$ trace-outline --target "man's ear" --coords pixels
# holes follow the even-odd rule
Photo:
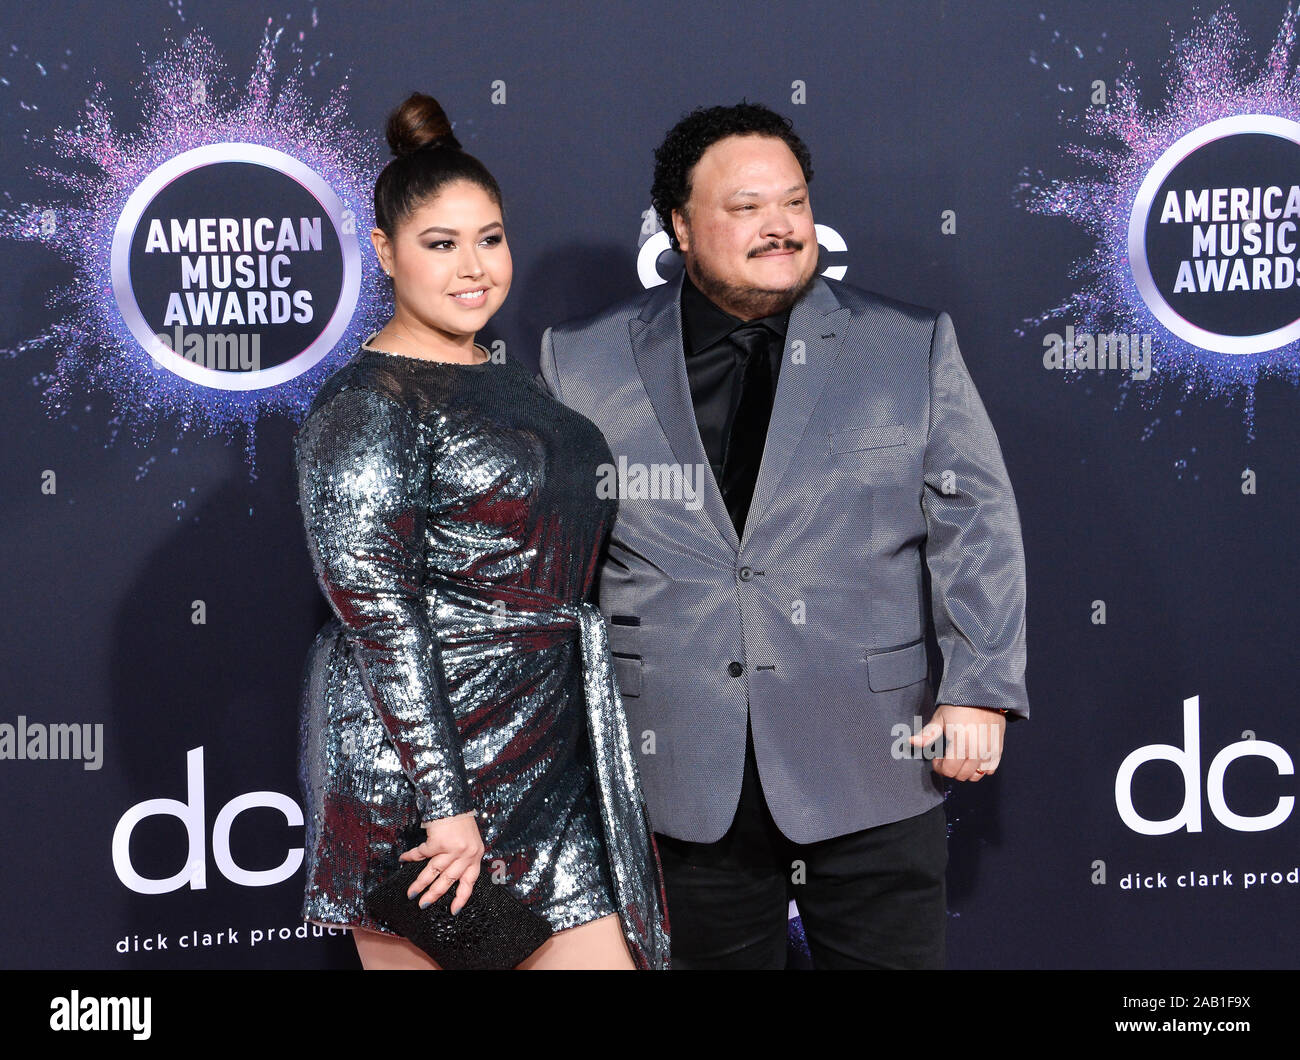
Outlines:
[[[684,210],[672,209],[670,218],[678,244],[683,253],[688,249],[689,241],[689,227]]]

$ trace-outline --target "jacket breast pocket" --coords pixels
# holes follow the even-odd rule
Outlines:
[[[868,655],[866,659],[868,671],[868,684],[872,691],[881,692],[904,687],[924,680],[927,675],[927,655],[924,640],[920,640],[915,643],[891,650]]]
[[[829,436],[829,451],[831,455],[869,450],[880,449],[903,445],[906,439],[906,427],[902,424],[869,427],[853,427],[831,432]]]
[[[614,654],[613,659],[615,679],[621,695],[625,697],[637,697],[641,695],[643,662],[641,657],[622,654]]]

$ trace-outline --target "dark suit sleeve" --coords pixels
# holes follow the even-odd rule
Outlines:
[[[930,419],[924,462],[923,509],[927,525],[926,559],[931,574],[932,606],[937,637],[944,657],[944,674],[937,696],[937,703],[1003,708],[1015,716],[1027,717],[1029,712],[1025,683],[1025,577],[1023,547],[1017,507],[997,437],[959,351],[949,314],[940,312],[935,323],[929,359]]]
[[[363,387],[343,390],[307,417],[294,440],[300,507],[317,581],[342,625],[355,657],[359,660],[368,693],[414,790],[422,822],[473,810],[458,735],[448,700],[439,644],[421,595],[424,588],[424,538],[429,511],[432,447],[423,443],[414,416],[392,399]]]

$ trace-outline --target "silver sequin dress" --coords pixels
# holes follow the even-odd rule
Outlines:
[[[662,878],[599,615],[589,601],[601,548],[615,517],[618,500],[597,495],[598,466],[613,459],[597,426],[550,397],[514,360],[463,365],[387,353],[366,346],[320,388],[294,440],[300,506],[316,577],[335,614],[313,641],[304,669],[300,721],[300,782],[306,805],[304,919],[385,931],[363,908],[364,889],[398,866],[397,855],[423,838],[420,822],[474,810],[491,863],[516,896],[561,930],[617,911],[637,967],[666,968],[668,940]]]

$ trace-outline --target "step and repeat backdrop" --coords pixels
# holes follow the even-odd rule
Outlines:
[[[301,921],[303,815],[296,768],[299,683],[307,647],[328,614],[308,561],[290,460],[292,433],[316,390],[393,311],[368,236],[386,114],[413,90],[433,94],[502,186],[516,281],[483,342],[535,368],[542,329],[668,280],[680,266],[649,205],[653,148],[692,107],[757,100],[790,117],[813,154],[811,197],[827,276],[951,313],[964,355],[998,432],[1020,506],[1027,555],[1030,721],[1012,724],[997,777],[948,792],[950,968],[1294,968],[1300,871],[1295,694],[1300,350],[1300,112],[1294,16],[1283,3],[923,2],[500,4],[274,3],[157,0],[118,7],[56,2],[8,10],[0,42],[0,342],[6,457],[1,463],[6,694],[0,718],[0,829],[5,837],[0,964],[22,968],[357,967],[350,937]],[[809,964],[795,908],[790,911],[790,964]]]

